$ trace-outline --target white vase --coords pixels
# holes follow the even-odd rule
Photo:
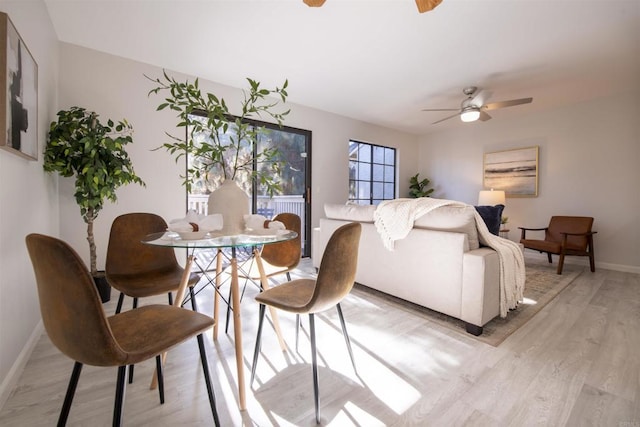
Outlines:
[[[244,219],[244,215],[250,214],[250,199],[246,192],[240,188],[236,182],[232,180],[225,180],[218,188],[209,195],[208,204],[208,214],[220,213],[223,217],[223,224],[222,233],[226,235],[238,234],[243,232],[245,228]]]

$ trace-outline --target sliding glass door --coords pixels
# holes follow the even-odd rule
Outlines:
[[[266,187],[259,182],[252,180],[249,172],[245,172],[236,177],[236,181],[251,196],[251,211],[269,218],[284,212],[294,213],[300,216],[302,227],[302,256],[310,256],[310,240],[311,220],[310,216],[311,158],[311,131],[284,127],[262,122],[252,121],[251,125],[261,128],[256,146],[243,142],[240,147],[240,159],[250,159],[263,150],[273,148],[278,148],[278,156],[274,160],[279,163],[279,167],[275,167],[274,163],[253,163],[253,170],[258,170],[278,178],[281,189],[270,196]],[[207,213],[207,203],[209,194],[217,188],[224,179],[219,171],[213,170],[195,181],[187,198],[188,209],[193,209],[200,213]],[[187,156],[187,173],[198,160]],[[199,143],[206,143],[206,138],[193,137]],[[220,141],[228,141],[229,135],[221,135]]]

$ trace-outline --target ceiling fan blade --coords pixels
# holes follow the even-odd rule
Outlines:
[[[491,119],[492,117],[487,113],[483,110],[480,110],[480,114],[479,119],[481,121],[486,121]]]
[[[320,7],[324,4],[326,0],[303,0],[303,1],[307,6],[312,7]]]
[[[458,111],[461,109],[457,108],[453,108],[449,109],[423,109],[420,111]]]
[[[528,98],[524,98],[505,101],[496,102],[484,105],[482,108],[485,110],[491,110],[508,107],[524,104],[532,103],[532,98],[530,97]]]
[[[433,124],[437,124],[444,121],[455,117],[460,115],[460,112],[459,112],[455,114],[439,120],[432,123]]]

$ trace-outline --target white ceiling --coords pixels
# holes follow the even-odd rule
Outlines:
[[[248,76],[270,87],[289,79],[289,101],[418,135],[459,126],[483,126],[482,121],[464,125],[456,118],[434,125],[430,124],[449,115],[445,112],[421,112],[422,108],[457,108],[464,98],[462,88],[473,84],[492,93],[489,102],[533,96],[533,103],[490,112],[495,121],[630,90],[640,91],[640,0],[445,0],[435,10],[419,15],[414,0],[327,0],[322,8],[309,8],[300,0],[227,0],[45,0],[59,40],[245,89]]]

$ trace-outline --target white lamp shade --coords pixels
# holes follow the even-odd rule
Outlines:
[[[500,204],[505,205],[505,192],[500,190],[496,190],[490,189],[492,190],[484,190],[479,192],[478,203],[479,206],[494,206]]]

